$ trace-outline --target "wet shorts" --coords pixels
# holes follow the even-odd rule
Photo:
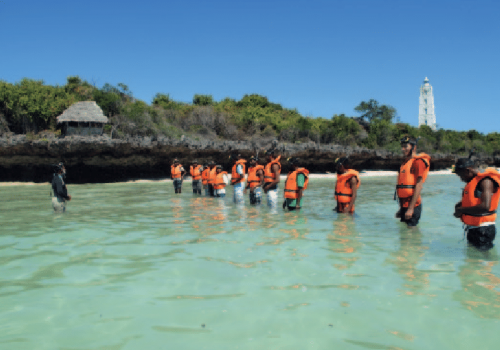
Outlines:
[[[467,231],[467,239],[469,243],[482,250],[487,250],[493,247],[493,241],[496,235],[496,225],[489,225],[485,226],[470,228]]]
[[[408,220],[405,219],[405,214],[408,208],[402,207],[401,208],[401,217],[400,221],[405,223],[409,226],[417,226],[421,215],[422,209],[422,204],[414,208],[414,211],[412,217]]]
[[[262,192],[261,187],[257,187],[253,192],[251,189],[249,196],[250,200],[250,204],[260,204],[261,202]]]
[[[65,212],[66,202],[64,199],[56,197],[52,197],[52,205],[55,213],[63,213]]]
[[[197,190],[201,192],[202,184],[201,180],[193,180],[192,182],[192,186],[193,190]]]
[[[182,185],[182,180],[180,179],[174,179],[173,182],[174,189],[181,189]]]

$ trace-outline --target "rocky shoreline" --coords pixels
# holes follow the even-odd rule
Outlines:
[[[141,179],[160,179],[170,176],[170,165],[175,157],[183,164],[188,166],[194,158],[201,163],[213,160],[229,171],[232,164],[229,159],[229,154],[236,152],[248,157],[258,152],[262,159],[264,150],[271,147],[271,141],[200,141],[183,137],[179,140],[164,137],[156,138],[149,137],[121,139],[112,139],[107,136],[98,136],[86,137],[76,136],[35,140],[30,140],[24,135],[16,135],[9,137],[0,138],[0,182],[46,182],[50,180],[52,172],[51,165],[63,160],[68,170],[68,177],[71,183],[97,183],[114,182]],[[333,163],[337,157],[349,155],[354,168],[361,170],[397,170],[402,160],[402,155],[398,152],[393,152],[382,150],[374,150],[336,145],[320,145],[313,142],[298,144],[279,143],[278,147],[285,157],[292,156],[302,158],[304,166],[314,173],[334,172]],[[432,154],[431,170],[440,170],[451,167],[456,158],[453,154]],[[500,158],[489,157],[485,160],[491,165],[500,166]],[[289,171],[286,161],[283,165],[283,173]]]

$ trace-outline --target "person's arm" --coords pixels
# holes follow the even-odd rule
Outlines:
[[[56,194],[57,196],[65,199],[66,200],[71,200],[71,195],[70,197],[67,193],[67,188],[62,184],[62,180],[57,176],[55,181],[56,185]]]
[[[454,215],[455,217],[460,218],[462,214],[469,215],[478,215],[483,214],[488,212],[491,205],[491,199],[494,190],[493,186],[493,182],[490,178],[486,178],[480,182],[479,186],[482,192],[481,197],[481,203],[475,206],[469,207],[456,207]]]
[[[350,213],[355,204],[355,203],[357,196],[357,188],[358,180],[356,176],[354,176],[350,179],[349,183],[351,187],[352,191],[352,195],[351,200],[348,206],[344,209],[344,213]]]
[[[415,185],[415,189],[405,214],[405,219],[408,220],[413,216],[415,206],[420,196],[423,186],[423,179],[422,175],[426,169],[427,166],[422,159],[418,159],[413,162],[412,168],[417,179]]]
[[[181,168],[181,180],[184,180],[184,176],[186,175],[186,172],[184,168],[182,166]]]
[[[405,219],[410,220],[413,215],[415,205],[420,195],[423,185],[422,177],[418,175],[417,180],[414,192],[411,200],[408,206],[408,208],[405,214]]]
[[[260,181],[260,183],[255,187],[262,187],[264,184],[264,171],[261,169],[257,171],[256,174],[259,177]]]
[[[305,177],[303,174],[299,174],[297,177],[297,184],[298,190],[296,202],[296,209],[300,209],[301,207],[300,205],[302,196],[303,194],[303,188],[305,181]]]

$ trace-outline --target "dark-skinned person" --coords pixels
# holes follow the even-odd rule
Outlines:
[[[225,188],[229,181],[227,172],[223,171],[221,165],[216,165],[215,170],[216,168],[216,175],[214,183],[214,193],[215,197],[217,197],[224,198],[226,193]]]
[[[192,165],[190,167],[190,174],[192,178],[192,184],[193,194],[197,194],[201,195],[202,183],[202,166],[198,164],[197,160],[194,160]]]
[[[341,157],[336,160],[336,167],[337,177],[334,196],[338,206],[334,209],[339,213],[348,213],[353,214],[355,210],[355,203],[357,196],[358,189],[360,185],[359,172],[351,168],[350,166],[348,157]]]
[[[242,203],[244,200],[245,176],[246,170],[246,161],[241,154],[237,154],[230,157],[235,161],[235,162],[232,168],[231,179],[231,184],[233,187],[233,199],[234,203]]]
[[[493,241],[496,235],[495,219],[500,197],[500,173],[494,168],[485,168],[478,159],[474,161],[469,157],[458,159],[454,167],[453,171],[466,185],[463,191],[462,200],[455,205],[455,209],[454,216],[460,219],[465,225],[465,232],[469,243],[477,248],[481,250],[488,250],[493,247]]]
[[[215,196],[214,189],[214,185],[216,174],[216,165],[214,161],[211,161],[209,164],[209,168],[210,168],[209,172],[208,183],[209,196],[213,197]]]
[[[266,152],[268,162],[264,169],[264,184],[263,189],[267,196],[267,205],[272,208],[276,207],[278,203],[278,185],[280,181],[281,165],[280,161],[281,157],[276,149],[271,149]]]
[[[173,163],[171,166],[171,177],[173,181],[173,183],[174,189],[176,194],[180,194],[182,189],[182,184],[185,173],[183,166],[179,163],[178,159],[174,159]]]
[[[205,192],[205,196],[209,196],[209,192],[208,183],[210,169],[207,162],[203,165],[203,169],[201,177],[202,177],[202,184]]]
[[[301,209],[301,202],[303,194],[303,191],[307,189],[309,178],[309,172],[306,168],[300,167],[300,160],[297,158],[290,158],[289,162],[292,169],[288,174],[285,184],[284,195],[285,199],[283,203],[283,209],[288,208],[288,210],[295,210]]]
[[[430,169],[430,156],[424,153],[417,154],[417,141],[414,137],[404,136],[401,140],[401,150],[405,157],[399,171],[394,199],[398,198],[400,208],[394,217],[400,218],[400,221],[406,223],[408,227],[413,227],[417,225],[421,216],[422,208],[421,191]]]
[[[249,164],[247,180],[246,185],[244,192],[246,195],[247,190],[250,189],[249,198],[252,205],[260,204],[262,195],[262,187],[264,183],[264,166],[258,164],[258,160],[256,156],[252,156],[249,160]]]
[[[64,180],[66,173],[66,168],[62,162],[54,167],[54,172],[52,180],[52,205],[55,213],[64,213],[66,208],[66,202],[71,200],[72,197],[68,194],[66,185]]]

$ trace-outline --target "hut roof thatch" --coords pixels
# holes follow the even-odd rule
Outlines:
[[[57,117],[57,123],[68,122],[86,122],[107,123],[108,119],[103,113],[102,109],[97,105],[95,101],[86,101],[84,102],[78,102],[74,104],[64,111],[61,115]]]

